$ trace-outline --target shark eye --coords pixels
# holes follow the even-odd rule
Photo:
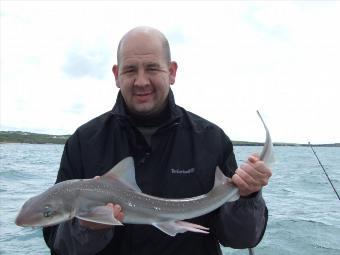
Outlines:
[[[52,209],[51,207],[47,206],[45,206],[43,210],[43,216],[47,218],[53,216],[55,213]]]

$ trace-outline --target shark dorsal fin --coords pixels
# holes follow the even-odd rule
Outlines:
[[[136,191],[142,192],[141,191],[136,182],[135,175],[134,161],[132,157],[126,157],[115,165],[115,166],[101,177],[101,178],[106,179],[115,179],[120,181],[132,189]]]

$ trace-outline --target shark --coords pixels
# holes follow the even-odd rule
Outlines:
[[[167,234],[171,236],[188,231],[203,233],[209,233],[209,228],[186,221],[188,219],[194,218],[211,212],[226,203],[238,200],[240,196],[238,188],[232,183],[231,179],[225,176],[217,165],[215,172],[215,179],[213,188],[207,193],[199,196],[180,199],[171,199],[158,197],[143,193],[136,183],[133,157],[126,157],[115,165],[112,169],[99,178],[87,179],[77,179],[67,180],[56,184],[40,194],[29,199],[24,203],[15,220],[16,225],[24,227],[44,227],[56,225],[74,218],[97,223],[115,226],[125,223],[134,224],[150,224]],[[114,216],[112,210],[105,205],[109,203],[120,204],[125,215],[121,223]],[[265,159],[270,158],[268,154],[272,153],[270,135],[266,139],[261,157]],[[269,132],[266,126],[266,132]]]
[[[151,224],[167,234],[173,236],[188,231],[207,233],[208,228],[195,224],[184,221],[182,220],[193,218],[210,212],[229,201],[234,201],[239,198],[239,194],[238,190],[217,166],[216,170],[214,187],[206,194],[194,197],[181,199],[170,199],[157,197],[146,194],[141,191],[136,182],[135,177],[134,161],[132,157],[127,157],[121,161],[105,174],[98,179],[76,179],[64,181],[56,184],[42,193],[26,201],[22,207],[15,221],[17,225],[25,227],[29,226],[34,227],[43,227],[55,225],[71,219],[75,217],[87,221],[110,225],[122,225],[122,223],[141,224]],[[124,220],[121,222],[114,218],[112,210],[106,206],[108,203],[120,204],[124,213]]]

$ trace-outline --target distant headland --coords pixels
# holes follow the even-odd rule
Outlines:
[[[68,139],[70,135],[55,135],[43,134],[27,132],[19,131],[0,131],[0,143],[19,143],[40,144],[65,144],[66,140]]]
[[[0,143],[17,143],[40,144],[65,144],[66,140],[71,136],[69,135],[57,135],[43,134],[35,133],[20,131],[0,131]],[[260,142],[238,141],[233,141],[234,146],[261,146],[264,144]],[[309,144],[289,143],[279,142],[281,143],[274,143],[274,146],[310,146]],[[335,143],[331,144],[312,144],[313,146],[326,147],[340,147],[340,143]]]

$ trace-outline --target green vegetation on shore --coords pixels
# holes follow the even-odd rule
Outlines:
[[[19,131],[0,131],[0,143],[19,143],[42,144],[64,144],[70,135],[56,135],[42,134],[34,133]],[[257,142],[237,141],[233,141],[234,146],[262,146],[264,143]],[[274,146],[310,146],[309,144],[287,143],[274,143]],[[340,143],[335,143],[331,144],[313,144],[313,146],[334,147],[340,147]]]
[[[42,134],[34,133],[19,131],[0,131],[0,143],[19,143],[40,144],[64,144],[68,138],[70,136],[68,135],[56,135]]]

